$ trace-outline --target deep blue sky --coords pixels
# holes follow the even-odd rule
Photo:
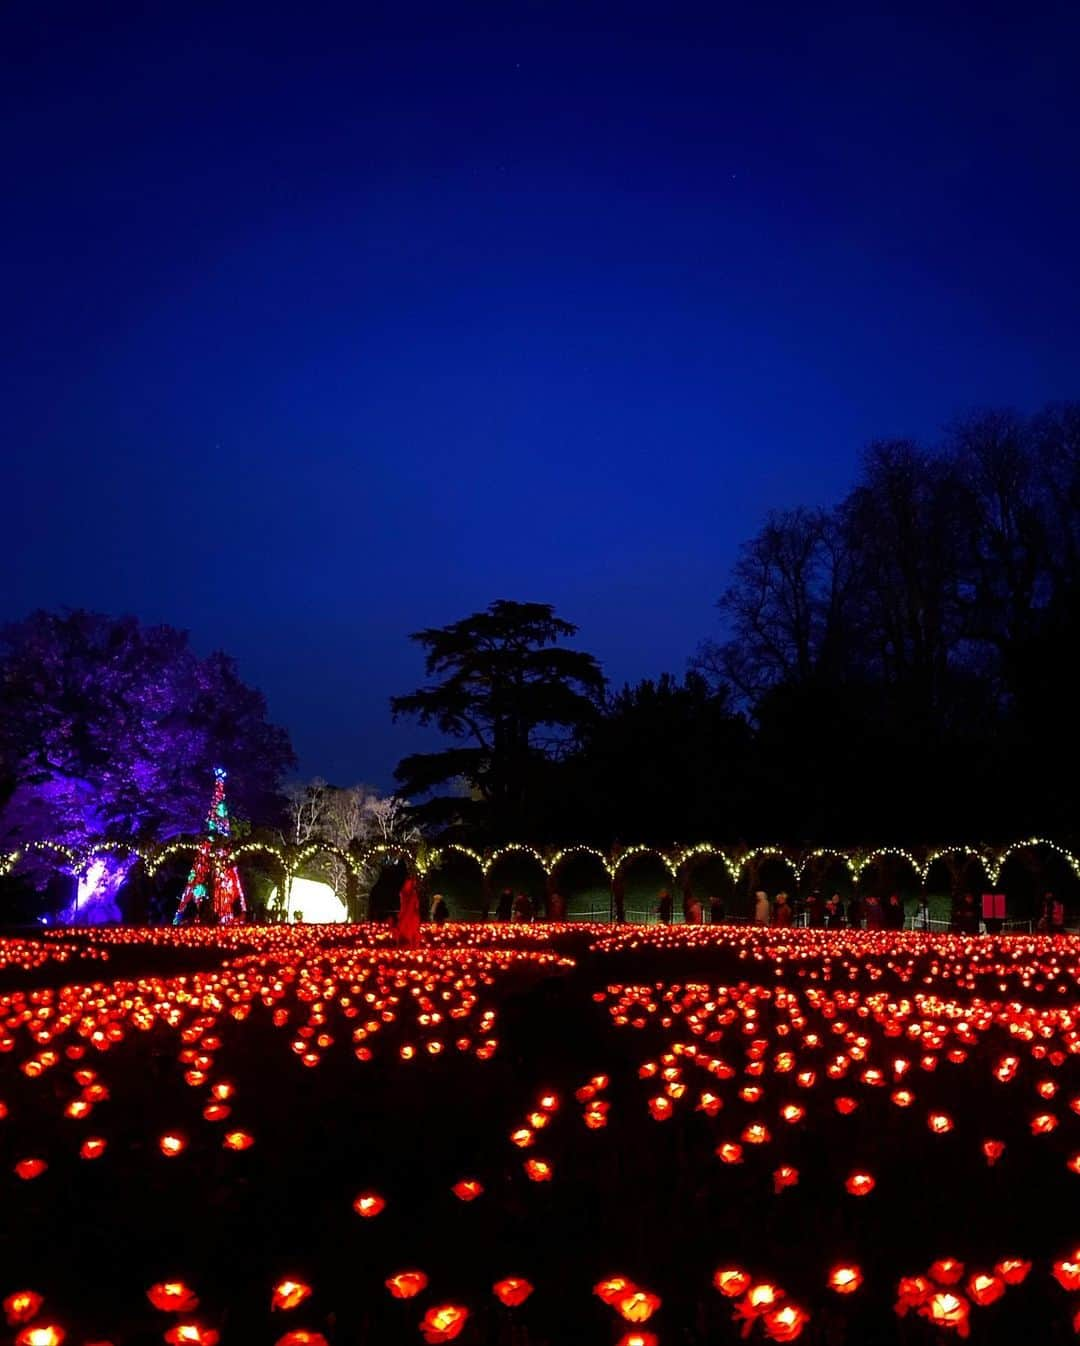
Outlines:
[[[92,4],[82,0],[9,0],[0,10],[0,240],[3,619],[62,604],[135,614],[188,628],[198,649],[227,648],[291,733],[307,773],[387,784],[396,758],[428,740],[389,719],[386,699],[419,683],[422,663],[405,635],[506,597],[553,602],[617,682],[681,668],[699,639],[715,630],[714,604],[736,550],[769,508],[837,500],[852,480],[859,448],[873,436],[934,437],[955,414],[989,403],[1027,409],[1080,394],[1080,103],[1078,6],[895,5],[892,12],[827,5],[411,3]]]

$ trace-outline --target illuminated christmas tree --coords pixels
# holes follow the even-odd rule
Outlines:
[[[226,769],[217,766],[214,770],[215,784],[206,824],[207,834],[199,848],[174,919],[174,924],[180,923],[188,907],[193,903],[200,915],[205,909],[203,904],[209,900],[214,921],[218,924],[228,924],[247,913],[240,877],[235,864],[230,842],[230,822],[225,796]]]

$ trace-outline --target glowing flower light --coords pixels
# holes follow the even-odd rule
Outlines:
[[[957,1284],[962,1278],[965,1268],[963,1262],[953,1257],[944,1257],[934,1261],[929,1268],[929,1273],[932,1279],[940,1285],[949,1286]]]
[[[353,1202],[353,1210],[363,1218],[372,1218],[378,1215],[386,1206],[386,1200],[377,1193],[366,1192],[358,1195]]]
[[[967,1284],[967,1291],[971,1301],[982,1308],[995,1302],[1005,1294],[1006,1288],[1006,1283],[1000,1275],[983,1272],[977,1272],[970,1277]]]
[[[534,1287],[528,1280],[520,1277],[508,1277],[493,1283],[492,1290],[496,1298],[507,1307],[518,1307],[533,1293]]]
[[[771,1340],[779,1342],[792,1342],[800,1336],[805,1325],[809,1320],[809,1314],[795,1304],[785,1303],[766,1312],[761,1320],[766,1336]]]
[[[413,1298],[428,1286],[428,1276],[420,1270],[413,1269],[399,1272],[387,1278],[385,1284],[391,1295],[397,1299],[406,1299]]]
[[[932,1293],[919,1307],[919,1313],[927,1318],[937,1327],[956,1331],[960,1337],[966,1337],[969,1332],[970,1306],[968,1300],[963,1296],[951,1291],[943,1290]]]
[[[312,1292],[311,1286],[303,1282],[285,1278],[273,1287],[271,1299],[271,1311],[286,1311],[294,1309],[311,1296]]]
[[[646,1322],[661,1305],[660,1297],[648,1291],[634,1288],[629,1290],[617,1299],[613,1306],[626,1321],[636,1323]]]
[[[773,1172],[773,1183],[774,1193],[778,1195],[784,1190],[797,1184],[799,1180],[798,1170],[793,1165],[785,1164],[780,1166]]]
[[[43,1297],[33,1290],[20,1290],[12,1293],[5,1298],[2,1305],[8,1324],[12,1326],[28,1322],[37,1316],[44,1302]]]
[[[597,1283],[593,1288],[593,1292],[601,1301],[610,1306],[614,1306],[616,1301],[635,1288],[632,1281],[622,1276],[613,1276]]]
[[[484,1191],[482,1184],[476,1179],[461,1179],[450,1189],[461,1202],[470,1202],[478,1198]]]
[[[420,1323],[420,1330],[426,1342],[432,1346],[455,1339],[462,1331],[469,1315],[469,1310],[461,1305],[445,1304],[429,1308]]]
[[[1059,1259],[1052,1264],[1052,1273],[1064,1290],[1072,1291],[1080,1289],[1080,1247],[1067,1258]]]
[[[177,1324],[164,1334],[164,1340],[171,1346],[216,1346],[220,1339],[220,1334],[214,1329],[205,1327],[196,1322],[183,1322]]]
[[[992,1167],[1004,1154],[1006,1146],[1003,1141],[995,1139],[986,1139],[981,1146],[988,1165]]]
[[[1013,1259],[1004,1259],[995,1264],[994,1271],[1009,1286],[1015,1286],[1023,1283],[1031,1269],[1032,1263],[1023,1259],[1011,1258]]]
[[[65,1339],[66,1335],[63,1329],[55,1324],[38,1324],[23,1328],[15,1338],[16,1346],[60,1346]]]
[[[180,1313],[194,1312],[199,1306],[198,1296],[182,1281],[157,1282],[146,1290],[147,1299],[154,1307],[163,1312]]]
[[[828,1276],[828,1284],[830,1289],[839,1294],[844,1295],[854,1293],[863,1283],[863,1275],[861,1270],[857,1265],[847,1264],[843,1264],[833,1267]]]
[[[725,1297],[736,1298],[743,1294],[751,1284],[752,1278],[744,1269],[731,1267],[718,1269],[714,1272],[712,1284]]]

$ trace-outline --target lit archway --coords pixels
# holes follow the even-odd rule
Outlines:
[[[479,854],[467,847],[452,842],[429,855],[424,873],[425,886],[429,907],[436,894],[442,895],[450,919],[458,921],[477,921],[483,919],[485,907],[483,860]]]
[[[607,858],[599,851],[589,846],[579,845],[558,852],[550,862],[549,883],[556,909],[551,915],[557,916],[560,904],[564,909],[563,918],[573,920],[601,921],[610,919],[612,906],[611,873]]]
[[[519,844],[509,844],[498,849],[489,856],[484,867],[492,908],[491,913],[496,919],[509,920],[513,918],[515,901],[522,894],[530,900],[532,915],[542,919],[546,911],[547,869],[543,855],[533,847]]]
[[[613,867],[613,884],[617,917],[620,911],[624,920],[629,923],[647,923],[657,919],[659,905],[665,891],[672,902],[672,920],[682,920],[681,895],[677,887],[677,874],[669,858],[661,850],[643,845],[629,848],[622,853]]]

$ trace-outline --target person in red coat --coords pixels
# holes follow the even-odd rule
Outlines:
[[[419,891],[416,879],[411,874],[406,879],[400,891],[400,904],[397,923],[397,935],[399,942],[408,947],[417,947],[420,942],[420,914]]]

